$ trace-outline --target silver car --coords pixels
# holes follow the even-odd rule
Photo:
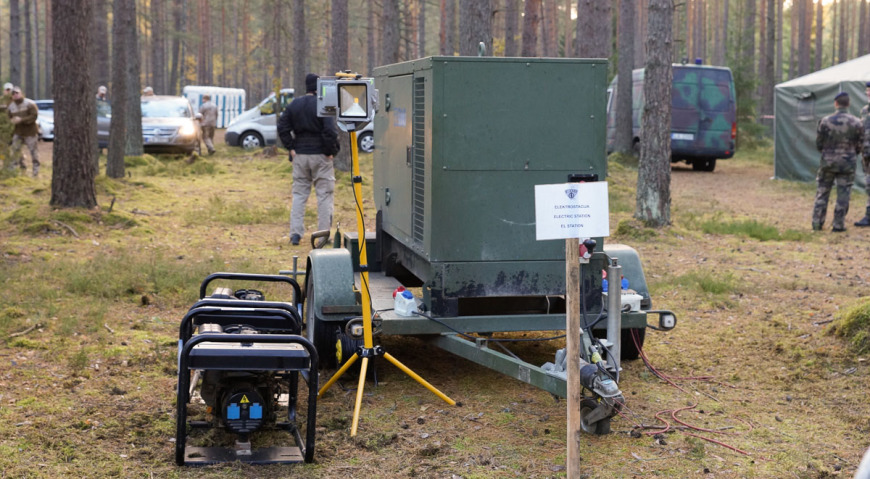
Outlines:
[[[54,141],[54,100],[43,99],[41,100],[35,100],[38,110],[38,121],[40,139],[44,141]],[[103,149],[108,147],[108,143],[111,118],[111,105],[108,101],[102,100],[97,100],[97,128],[98,148]]]
[[[193,110],[190,103],[186,98],[178,96],[161,96],[151,95],[141,97],[143,144],[145,153],[185,153],[200,152],[201,131],[197,115]]]

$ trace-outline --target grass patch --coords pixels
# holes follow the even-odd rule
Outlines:
[[[209,198],[206,208],[188,211],[184,216],[188,224],[200,224],[210,222],[215,222],[233,225],[249,225],[285,222],[289,216],[289,209],[285,206],[265,206],[261,204],[253,204],[246,202],[229,202],[219,195],[214,195]]]
[[[747,220],[724,220],[720,214],[716,214],[711,218],[701,218],[690,214],[685,221],[687,228],[699,231],[706,234],[729,235],[746,237],[762,241],[807,241],[812,237],[807,233],[791,229],[781,232],[774,226],[753,219]]]
[[[857,354],[862,354],[870,352],[870,300],[866,299],[862,302],[838,313],[834,322],[829,327],[827,332],[836,336],[847,339],[851,349]]]

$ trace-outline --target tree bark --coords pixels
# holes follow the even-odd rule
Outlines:
[[[58,37],[65,40],[53,44],[53,65],[56,81],[53,86],[53,95],[55,99],[55,119],[62,128],[57,129],[53,146],[53,162],[50,205],[54,207],[73,207],[92,208],[97,205],[92,154],[96,147],[96,109],[90,69],[81,67],[91,61],[90,35],[81,35],[92,27],[93,7],[91,0],[55,0],[52,10],[52,22]]]
[[[624,153],[628,153],[632,151],[634,137],[632,123],[633,80],[632,73],[634,62],[635,0],[619,0],[618,37],[618,81],[615,108],[615,150]]]
[[[383,34],[382,45],[382,63],[389,64],[397,63],[399,58],[399,7],[398,0],[383,0],[382,29]]]
[[[426,6],[427,4],[425,0],[416,0],[418,9],[417,16],[417,40],[418,58],[426,56]]]
[[[824,26],[823,17],[823,5],[822,0],[817,0],[816,12],[815,43],[815,50],[814,67],[815,71],[821,70],[822,68],[823,47],[822,42]]]
[[[296,96],[301,96],[305,94],[305,78],[307,74],[308,42],[305,21],[304,0],[294,0],[293,7],[293,84]]]
[[[517,43],[517,36],[519,17],[519,13],[517,4],[517,0],[505,0],[505,56],[508,57],[516,57],[518,52]]]
[[[135,0],[114,0],[113,17],[113,59],[112,64],[113,108],[106,171],[106,175],[113,178],[122,178],[125,174],[124,156],[142,156],[142,136],[139,73],[139,53],[137,35]]]
[[[163,17],[163,0],[151,0],[151,56],[152,86],[156,92],[165,94],[169,93],[166,86],[165,73],[166,68],[165,55],[165,41]]]
[[[578,7],[577,33],[575,38],[574,53],[581,58],[609,58],[611,53],[612,33],[612,14],[610,1],[578,0]]]
[[[24,89],[25,93],[32,98],[36,98],[38,94],[34,78],[34,52],[32,39],[33,35],[31,11],[32,1],[25,1],[23,5],[24,9],[24,50],[25,62]]]
[[[9,78],[10,82],[16,85],[20,85],[21,81],[21,58],[22,54],[21,37],[21,21],[19,0],[9,0],[10,18],[9,42],[10,52],[10,67]]]
[[[459,51],[461,56],[477,56],[480,41],[484,43],[487,57],[492,54],[492,5],[491,0],[460,0],[459,4],[460,8],[459,15],[460,44]]]
[[[641,150],[638,173],[635,217],[654,227],[661,227],[670,224],[670,168],[671,87],[673,75],[671,63],[672,40],[671,36],[674,5],[673,0],[649,0],[649,25],[647,41],[647,57],[644,88],[645,103],[642,121]]]
[[[776,43],[776,57],[774,78],[776,83],[782,82],[783,78],[783,31],[784,27],[783,20],[783,0],[776,0],[777,19],[776,24],[777,24]]]
[[[522,43],[522,48],[521,57],[533,57],[538,56],[538,51],[537,47],[538,39],[538,27],[540,20],[541,4],[541,0],[525,0],[523,20]]]
[[[847,51],[846,32],[847,19],[846,10],[846,0],[839,0],[839,35],[838,48],[837,63],[842,63],[848,59]]]
[[[557,0],[543,0],[544,51],[544,57],[558,57],[557,40],[557,9],[556,4]]]
[[[810,30],[811,24],[810,20],[812,17],[810,13],[812,9],[808,7],[807,1],[803,0],[797,0],[797,11],[799,23],[798,30],[798,76],[807,75],[810,71],[810,48],[811,34]]]
[[[375,7],[374,2],[369,2],[367,5],[367,40],[366,49],[367,71],[366,75],[369,76],[373,75],[373,69],[377,66],[375,34],[376,27],[375,22]]]
[[[47,1],[45,5],[45,43],[46,53],[44,57],[44,67],[45,75],[44,79],[46,87],[46,91],[51,92],[52,90],[53,79],[52,70],[53,57],[52,53],[53,45],[53,35],[52,14],[51,1]]]
[[[776,0],[766,0],[766,37],[763,69],[765,82],[762,86],[762,100],[761,111],[762,115],[773,115],[774,111],[774,87],[776,83],[774,79],[775,72],[774,65],[776,34],[775,28]]]
[[[92,47],[94,51],[91,64],[94,83],[94,93],[96,93],[96,87],[100,85],[109,86],[111,78],[110,73],[110,54],[108,20],[107,7],[106,0],[94,0],[94,27],[91,32],[92,36]]]
[[[348,0],[332,0],[331,24],[332,32],[332,40],[329,51],[330,75],[349,68],[348,59]],[[334,167],[341,171],[350,171],[352,166],[351,157],[351,146],[348,133],[339,130],[338,135],[340,150],[334,157],[333,162]]]
[[[169,88],[177,92],[183,87],[183,59],[181,58],[183,53],[182,34],[185,27],[185,18],[186,0],[181,0],[173,3],[173,7],[174,29],[171,49],[172,55],[170,70]]]

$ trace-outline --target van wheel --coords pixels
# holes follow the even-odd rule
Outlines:
[[[358,144],[359,150],[365,153],[371,153],[375,148],[373,136],[372,132],[365,132],[358,136]]]
[[[697,159],[692,161],[692,166],[694,171],[700,171],[713,172],[715,168],[716,164],[716,159]]]
[[[240,146],[245,149],[248,150],[264,147],[264,141],[261,135],[255,132],[250,131],[243,134],[240,140]]]

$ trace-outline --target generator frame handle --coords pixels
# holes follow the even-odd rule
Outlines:
[[[307,338],[298,335],[270,334],[266,335],[206,333],[196,336],[185,343],[179,354],[179,365],[177,395],[176,434],[176,451],[175,456],[176,464],[180,466],[185,464],[185,456],[187,432],[187,405],[190,400],[190,387],[189,360],[190,354],[194,347],[202,342],[239,343],[295,343],[304,347],[309,356],[308,379],[308,398],[305,445],[303,450],[304,462],[309,463],[313,461],[315,437],[316,415],[316,406],[318,387],[318,355],[315,347]],[[294,422],[293,435],[300,449],[302,438]]]
[[[242,316],[240,313],[244,311],[214,307],[199,307],[201,308],[192,309],[187,312],[180,323],[179,332],[179,340],[182,344],[188,341],[193,335],[194,326],[200,324],[195,322],[196,318],[203,315],[221,316],[225,316],[229,319]],[[293,330],[295,335],[301,332],[302,323],[297,313],[292,313],[283,309],[261,309],[251,308],[249,313],[264,317],[277,318],[287,320],[289,330]],[[256,329],[262,328],[267,330],[272,328],[259,325],[251,319],[258,319],[249,317],[242,320],[224,323],[218,323],[223,326],[227,324],[243,324]]]
[[[282,275],[274,275],[226,272],[218,272],[211,274],[205,278],[201,284],[199,294],[200,299],[206,298],[206,293],[208,285],[214,280],[219,279],[225,279],[237,281],[253,281],[276,282],[282,282],[290,284],[294,290],[293,304],[302,304],[302,294],[301,289],[297,282],[292,278]]]
[[[243,300],[206,297],[197,301],[188,311],[192,311],[201,308],[211,307],[224,308],[247,308],[259,310],[279,310],[286,311],[295,317],[300,325],[304,325],[304,321],[298,309],[294,303],[271,301]]]

